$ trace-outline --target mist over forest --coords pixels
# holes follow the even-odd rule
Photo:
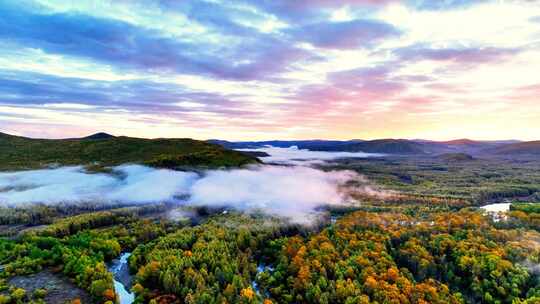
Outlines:
[[[0,2],[0,304],[540,304],[540,0],[189,0],[175,1],[21,0]]]

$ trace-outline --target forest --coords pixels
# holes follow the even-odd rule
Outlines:
[[[540,0],[0,0],[0,304],[540,304]]]
[[[262,213],[157,204],[134,206],[110,206],[34,205],[0,209],[0,303],[55,303],[54,292],[38,284],[17,285],[21,278],[29,278],[45,272],[64,280],[86,296],[71,299],[66,303],[123,303],[115,287],[115,275],[108,266],[123,253],[131,253],[126,266],[130,277],[129,288],[135,303],[478,303],[540,303],[540,210],[538,196],[540,181],[537,163],[512,163],[490,160],[464,164],[430,159],[393,158],[370,160],[343,160],[321,165],[320,170],[331,170],[336,168],[360,171],[384,193],[351,193],[355,203],[347,206],[330,206],[325,209],[326,214],[310,225],[300,224]],[[509,203],[509,211],[503,214],[490,213],[478,207],[489,203]]]

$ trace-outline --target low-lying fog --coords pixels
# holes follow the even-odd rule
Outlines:
[[[112,174],[87,172],[83,167],[79,166],[37,170],[0,173],[0,204],[10,206],[19,206],[37,203],[50,204],[82,204],[86,202],[133,204],[160,202],[172,202],[192,206],[227,207],[245,211],[262,211],[270,214],[287,217],[296,222],[307,222],[319,206],[343,204],[347,201],[347,196],[340,190],[340,186],[350,180],[363,180],[359,175],[349,171],[323,171],[306,166],[284,166],[258,165],[242,169],[224,170],[211,170],[199,173],[150,168],[140,165],[130,164],[114,167]],[[290,148],[266,148],[260,149],[272,155],[263,161],[277,161],[290,164],[299,160],[319,161],[355,155],[361,157],[371,156],[364,153],[339,153],[315,152]]]
[[[262,160],[268,163],[291,164],[301,165],[321,163],[325,161],[333,160],[343,158],[360,158],[379,157],[384,155],[381,154],[358,152],[336,152],[316,151],[312,151],[305,149],[300,149],[295,146],[285,148],[266,146],[266,147],[254,149],[238,149],[238,151],[246,151],[263,152],[268,154],[271,156],[264,157],[260,157]]]

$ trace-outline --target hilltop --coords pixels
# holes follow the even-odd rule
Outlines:
[[[116,137],[112,135],[104,132],[99,132],[82,138],[83,139],[106,139],[112,138]]]
[[[100,133],[77,139],[35,139],[0,133],[0,170],[30,169],[43,167],[49,165],[84,165],[113,166],[125,163],[138,163],[158,167],[176,168],[181,167],[233,167],[258,162],[255,157],[236,151],[230,150],[218,145],[191,139],[148,139],[120,136],[116,137],[105,133]]]
[[[438,142],[440,143],[450,145],[476,145],[481,144],[481,142],[469,139],[464,138],[462,139],[458,139],[454,140],[444,141]]]
[[[463,162],[475,160],[476,159],[472,156],[468,154],[464,153],[446,153],[444,154],[438,155],[437,158],[443,161],[448,162]]]

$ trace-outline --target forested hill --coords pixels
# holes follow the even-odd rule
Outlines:
[[[341,151],[356,152],[377,153],[400,154],[425,154],[422,144],[413,141],[401,139],[382,139],[378,140],[362,141],[348,143],[348,144],[336,147],[320,147],[314,150],[331,151]]]
[[[500,155],[540,155],[540,141],[530,141],[528,142],[524,142],[507,145],[490,150],[489,152]]]
[[[66,165],[80,165],[99,164],[99,166],[112,166],[127,163],[136,163],[159,167],[175,168],[180,167],[234,167],[257,162],[256,158],[240,152],[230,150],[216,144],[190,139],[146,139],[120,136],[116,137],[105,133],[101,133],[78,139],[35,139],[0,133],[0,170],[11,170],[40,168],[51,164]]]
[[[285,148],[295,146],[301,149],[306,149],[314,151],[343,152],[358,152],[391,154],[408,155],[437,155],[451,153],[465,153],[475,155],[487,156],[494,155],[540,155],[540,141],[532,142],[521,142],[514,140],[479,141],[467,139],[462,139],[447,141],[434,141],[418,139],[417,140],[403,139],[387,139],[365,140],[354,139],[341,141],[337,140],[302,140],[280,141],[276,140],[268,141],[260,141],[232,142],[221,140],[209,140],[208,142],[214,143],[232,149],[254,149],[269,146]]]
[[[380,153],[397,154],[425,154],[424,148],[424,144],[413,141],[401,139],[381,139],[368,141],[360,140],[348,140],[344,141],[334,140],[300,140],[284,141],[276,140],[268,141],[232,142],[221,140],[209,140],[209,142],[218,144],[231,149],[245,149],[260,148],[265,146],[269,146],[285,148],[295,146],[301,149],[306,149],[314,151],[343,152],[343,151],[352,152]]]

